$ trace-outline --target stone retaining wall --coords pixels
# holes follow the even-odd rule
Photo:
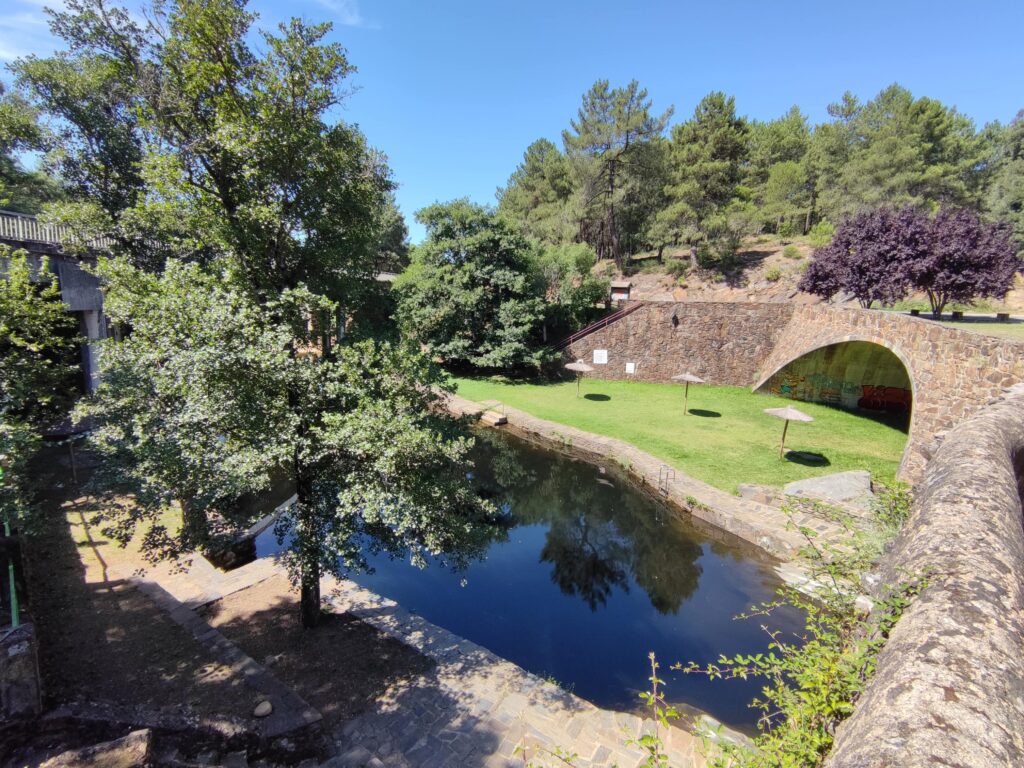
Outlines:
[[[929,585],[900,619],[879,657],[877,670],[849,720],[841,726],[827,768],[927,767],[987,768],[1024,765],[1024,529],[1020,491],[1024,458],[1024,393],[1017,393],[971,417],[948,434],[927,467],[911,517],[887,559],[883,580],[893,584],[911,574],[929,573]]]

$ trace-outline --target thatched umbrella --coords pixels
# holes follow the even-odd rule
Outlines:
[[[580,373],[594,372],[594,368],[580,360],[566,364],[565,369],[576,372],[577,388],[576,396],[579,397],[580,389]]]
[[[765,413],[785,420],[779,455],[783,458],[786,433],[790,421],[812,422],[814,418],[790,406],[781,408],[776,408],[764,409]]]
[[[685,417],[687,410],[688,388],[690,383],[700,384],[705,383],[704,380],[691,373],[687,372],[672,377],[672,380],[677,381],[681,381],[685,383],[684,394],[684,407],[683,412]]]

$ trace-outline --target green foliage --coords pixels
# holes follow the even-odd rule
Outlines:
[[[605,79],[595,83],[585,95],[576,119],[571,122],[571,129],[563,132],[563,142],[574,171],[582,200],[580,227],[583,239],[594,247],[599,257],[614,259],[621,269],[626,251],[623,246],[622,217],[628,215],[629,203],[644,191],[644,179],[659,172],[664,158],[659,141],[672,114],[671,108],[660,115],[653,115],[647,93],[635,80],[621,88],[611,88]]]
[[[539,139],[528,147],[520,164],[509,179],[505,187],[498,191],[499,213],[514,222],[526,237],[553,244],[570,242],[578,228],[572,204],[575,189],[570,161],[553,143],[545,139]]]
[[[835,231],[835,227],[826,219],[815,224],[808,233],[808,243],[815,249],[827,246],[831,241]]]
[[[6,248],[0,248],[0,465],[7,468],[0,482],[0,518],[8,522],[23,521],[31,510],[33,486],[29,465],[41,446],[41,431],[64,418],[76,390],[77,346],[74,320],[60,300],[59,287],[51,274],[41,267],[33,282],[33,270],[24,251],[11,252]]]
[[[986,199],[986,205],[993,215],[1011,225],[1014,236],[1021,249],[1024,250],[1024,109],[1010,124],[1004,128],[997,126],[991,180]]]
[[[767,616],[783,604],[801,610],[805,616],[805,634],[799,638],[789,638],[772,631],[766,652],[719,658],[718,662],[701,667],[692,662],[673,667],[691,674],[703,674],[712,679],[763,678],[762,695],[751,704],[763,712],[752,748],[718,739],[710,764],[718,768],[819,768],[828,757],[838,725],[851,714],[864,687],[875,671],[877,657],[897,621],[915,596],[927,586],[927,574],[915,574],[898,584],[885,586],[867,617],[857,606],[861,575],[877,561],[883,546],[899,528],[886,523],[880,531],[866,533],[847,527],[847,542],[842,548],[815,544],[816,533],[807,527],[799,529],[808,543],[803,552],[810,572],[810,588],[783,587],[776,602],[760,606],[743,618]],[[905,519],[910,498],[905,488],[881,502],[891,515],[890,521]]]
[[[777,267],[772,267],[765,271],[765,278],[768,282],[773,283],[777,282],[781,279],[782,275],[782,271]]]
[[[551,355],[541,347],[544,306],[541,286],[533,267],[531,245],[505,221],[489,210],[464,200],[434,205],[417,212],[417,219],[427,227],[427,240],[413,251],[411,264],[393,285],[399,296],[399,322],[405,336],[427,346],[445,365],[482,369],[505,368],[539,368]]]
[[[45,132],[39,124],[37,111],[19,94],[9,92],[4,84],[0,82],[0,208],[25,213],[35,214],[45,203],[60,197],[60,188],[54,180],[42,172],[25,170],[18,157],[19,153],[40,148],[43,144]]]
[[[127,508],[111,507],[107,522],[113,536],[123,542],[140,532],[150,558],[173,557],[197,546],[215,546],[219,538],[251,523],[232,504],[242,494],[267,488],[276,473],[294,479],[298,503],[277,529],[292,542],[286,560],[294,580],[302,585],[303,622],[314,625],[319,614],[319,576],[325,572],[339,575],[364,566],[360,541],[369,536],[381,547],[423,563],[426,554],[439,554],[455,565],[477,554],[495,532],[492,507],[479,500],[465,481],[467,441],[435,415],[441,376],[422,354],[370,340],[332,347],[306,319],[333,316],[335,304],[301,287],[285,292],[276,303],[259,304],[244,290],[195,266],[171,261],[159,277],[117,261],[107,261],[100,270],[108,287],[108,310],[115,321],[131,323],[132,332],[124,341],[107,340],[100,357],[102,385],[78,412],[94,423],[93,443],[105,457],[99,487],[132,491],[136,503]],[[184,525],[179,536],[161,526],[162,511],[176,499],[182,504]]]
[[[789,259],[796,260],[802,258],[802,256],[799,250],[796,246],[792,245],[786,245],[782,252],[783,257]]]
[[[551,326],[549,330],[560,336],[565,335],[589,323],[602,312],[610,293],[610,281],[605,277],[594,275],[592,270],[596,262],[596,256],[592,248],[584,243],[570,245],[538,246],[535,251],[533,268],[539,275],[544,285],[544,297],[548,304],[548,320]]]
[[[220,262],[252,291],[268,298],[300,283],[355,307],[379,256],[384,230],[396,224],[385,205],[391,185],[386,166],[357,129],[332,119],[345,96],[345,81],[353,69],[340,45],[326,42],[330,24],[309,25],[293,19],[273,32],[253,29],[255,16],[234,0],[185,0],[157,5],[142,26],[130,12],[99,0],[71,0],[62,11],[52,13],[51,28],[68,47],[48,58],[29,57],[15,64],[19,82],[53,124],[55,137],[49,161],[68,181],[79,199],[56,213],[64,222],[87,218],[91,232],[115,238],[117,255],[149,269],[158,269],[167,257]]]

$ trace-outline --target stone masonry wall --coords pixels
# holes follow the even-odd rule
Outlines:
[[[581,358],[596,369],[592,377],[664,382],[687,370],[714,384],[760,387],[787,364],[818,348],[849,341],[867,341],[887,347],[902,361],[910,375],[913,392],[911,428],[899,476],[912,483],[920,480],[933,440],[1001,394],[1006,387],[1024,381],[1024,342],[1000,339],[941,325],[929,320],[888,312],[809,305],[709,302],[650,302],[622,319],[575,342],[565,353],[573,359]],[[594,363],[594,350],[607,351],[607,364]],[[634,363],[634,374],[626,373],[626,363]]]
[[[880,582],[894,584],[912,575],[927,574],[928,584],[898,621],[878,659],[878,665],[849,720],[840,726],[827,768],[929,768],[988,768],[1024,765],[1024,529],[1019,485],[1024,455],[1024,394],[1018,393],[984,409],[948,433],[928,465],[911,516],[886,559]]]
[[[651,382],[669,382],[673,376],[688,371],[714,384],[744,386],[752,385],[763,361],[773,349],[779,336],[790,320],[794,306],[789,304],[709,302],[650,302],[618,321],[587,336],[570,346],[566,353],[574,359],[582,359],[596,369],[593,376],[609,379],[632,379]],[[607,364],[595,364],[593,350],[607,350]],[[627,374],[625,365],[630,362],[635,363],[635,373]]]
[[[1024,342],[1001,339],[945,326],[932,321],[901,314],[870,310],[836,308],[823,305],[795,306],[790,323],[779,336],[772,352],[763,362],[757,384],[761,385],[788,363],[822,346],[849,341],[867,341],[885,346],[900,358],[910,373],[913,390],[911,429],[900,470],[902,478],[914,483],[921,478],[931,444],[937,434],[943,433],[1002,394],[1004,389],[1024,380]]]

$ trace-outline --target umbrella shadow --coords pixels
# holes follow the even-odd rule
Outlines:
[[[588,393],[588,394],[583,395],[584,399],[592,401],[599,401],[601,402],[610,401],[611,397],[609,395],[603,394]]]
[[[830,460],[824,455],[820,453],[801,451],[787,451],[784,458],[787,461],[805,466],[811,466],[818,467],[831,465]]]
[[[701,417],[710,418],[719,418],[723,415],[719,412],[711,410],[695,408],[692,408],[687,411],[688,414]]]

